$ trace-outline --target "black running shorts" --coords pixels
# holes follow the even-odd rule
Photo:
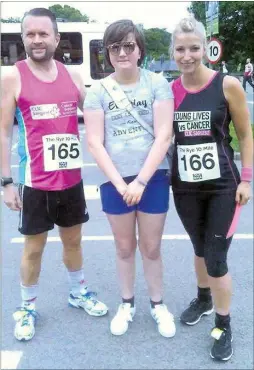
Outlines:
[[[22,235],[34,235],[48,231],[54,228],[54,224],[55,224],[61,227],[69,227],[87,222],[90,219],[87,210],[83,186],[83,180],[79,183],[71,188],[59,191],[47,191],[36,189],[23,185],[19,185],[19,193],[23,205],[20,214],[19,226],[18,228]]]

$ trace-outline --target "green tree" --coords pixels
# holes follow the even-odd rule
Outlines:
[[[152,28],[150,29],[144,30],[145,39],[146,43],[146,54],[151,58],[159,59],[159,57],[163,54],[168,55],[168,51],[170,42],[171,34],[164,29],[156,28]]]
[[[84,22],[89,23],[90,21],[89,17],[87,15],[83,15],[79,10],[72,7],[68,5],[61,6],[60,4],[56,4],[49,7],[50,12],[51,11],[55,14],[56,18],[61,18],[68,21],[73,22]]]
[[[222,41],[223,47],[223,58],[229,65],[230,71],[236,71],[237,67],[240,63],[245,64],[245,60],[249,57],[254,61],[254,2],[252,1],[219,1],[219,35],[216,36]],[[189,11],[194,14],[195,18],[202,21],[205,25],[204,17],[205,9],[205,2],[198,2],[192,1]]]
[[[1,22],[6,23],[21,23],[21,19],[16,17],[17,18],[11,17],[7,19],[1,19]]]
[[[192,1],[190,7],[188,7],[188,9],[189,13],[194,15],[197,20],[201,22],[205,25],[206,21],[205,6],[205,2],[203,1]]]

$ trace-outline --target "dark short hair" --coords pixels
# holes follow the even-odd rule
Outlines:
[[[48,17],[51,21],[53,26],[54,31],[57,35],[58,31],[58,28],[55,14],[50,11],[49,9],[43,8],[34,8],[29,11],[25,13],[21,22],[21,33],[23,30],[22,28],[23,22],[26,16]]]
[[[121,42],[129,33],[133,33],[136,41],[141,53],[141,56],[138,62],[139,67],[140,66],[145,56],[145,39],[142,30],[138,27],[130,20],[122,19],[124,20],[119,20],[109,25],[106,30],[104,34],[103,40],[104,52],[106,60],[109,64],[113,67],[110,61],[109,52],[107,48],[110,45],[117,42]]]

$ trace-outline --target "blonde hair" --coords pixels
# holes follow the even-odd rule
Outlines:
[[[206,35],[206,31],[204,25],[193,17],[188,17],[190,18],[183,18],[176,26],[172,34],[171,38],[171,42],[169,50],[169,54],[173,55],[174,45],[175,39],[177,34],[182,33],[194,33],[198,36],[199,36],[202,41],[205,50],[207,45]]]

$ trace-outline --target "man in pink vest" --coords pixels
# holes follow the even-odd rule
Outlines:
[[[21,264],[21,305],[15,313],[14,318],[16,322],[14,334],[18,340],[29,340],[35,335],[35,323],[37,315],[35,306],[43,251],[47,240],[48,231],[54,228],[54,224],[59,225],[59,232],[63,245],[63,260],[68,271],[70,286],[69,304],[73,307],[82,308],[90,315],[101,316],[107,314],[107,306],[95,298],[93,293],[88,290],[84,279],[81,243],[81,225],[89,220],[81,177],[82,155],[78,127],[77,106],[82,109],[85,96],[84,84],[78,74],[68,72],[64,65],[53,59],[57,47],[60,40],[55,16],[48,9],[38,8],[29,11],[24,17],[22,23],[22,38],[28,59],[16,63],[9,74],[2,79],[1,134],[1,153],[2,183],[5,203],[9,208],[20,212],[19,231],[26,237]],[[14,115],[16,115],[19,127],[19,191],[14,187],[11,171],[10,152]]]

